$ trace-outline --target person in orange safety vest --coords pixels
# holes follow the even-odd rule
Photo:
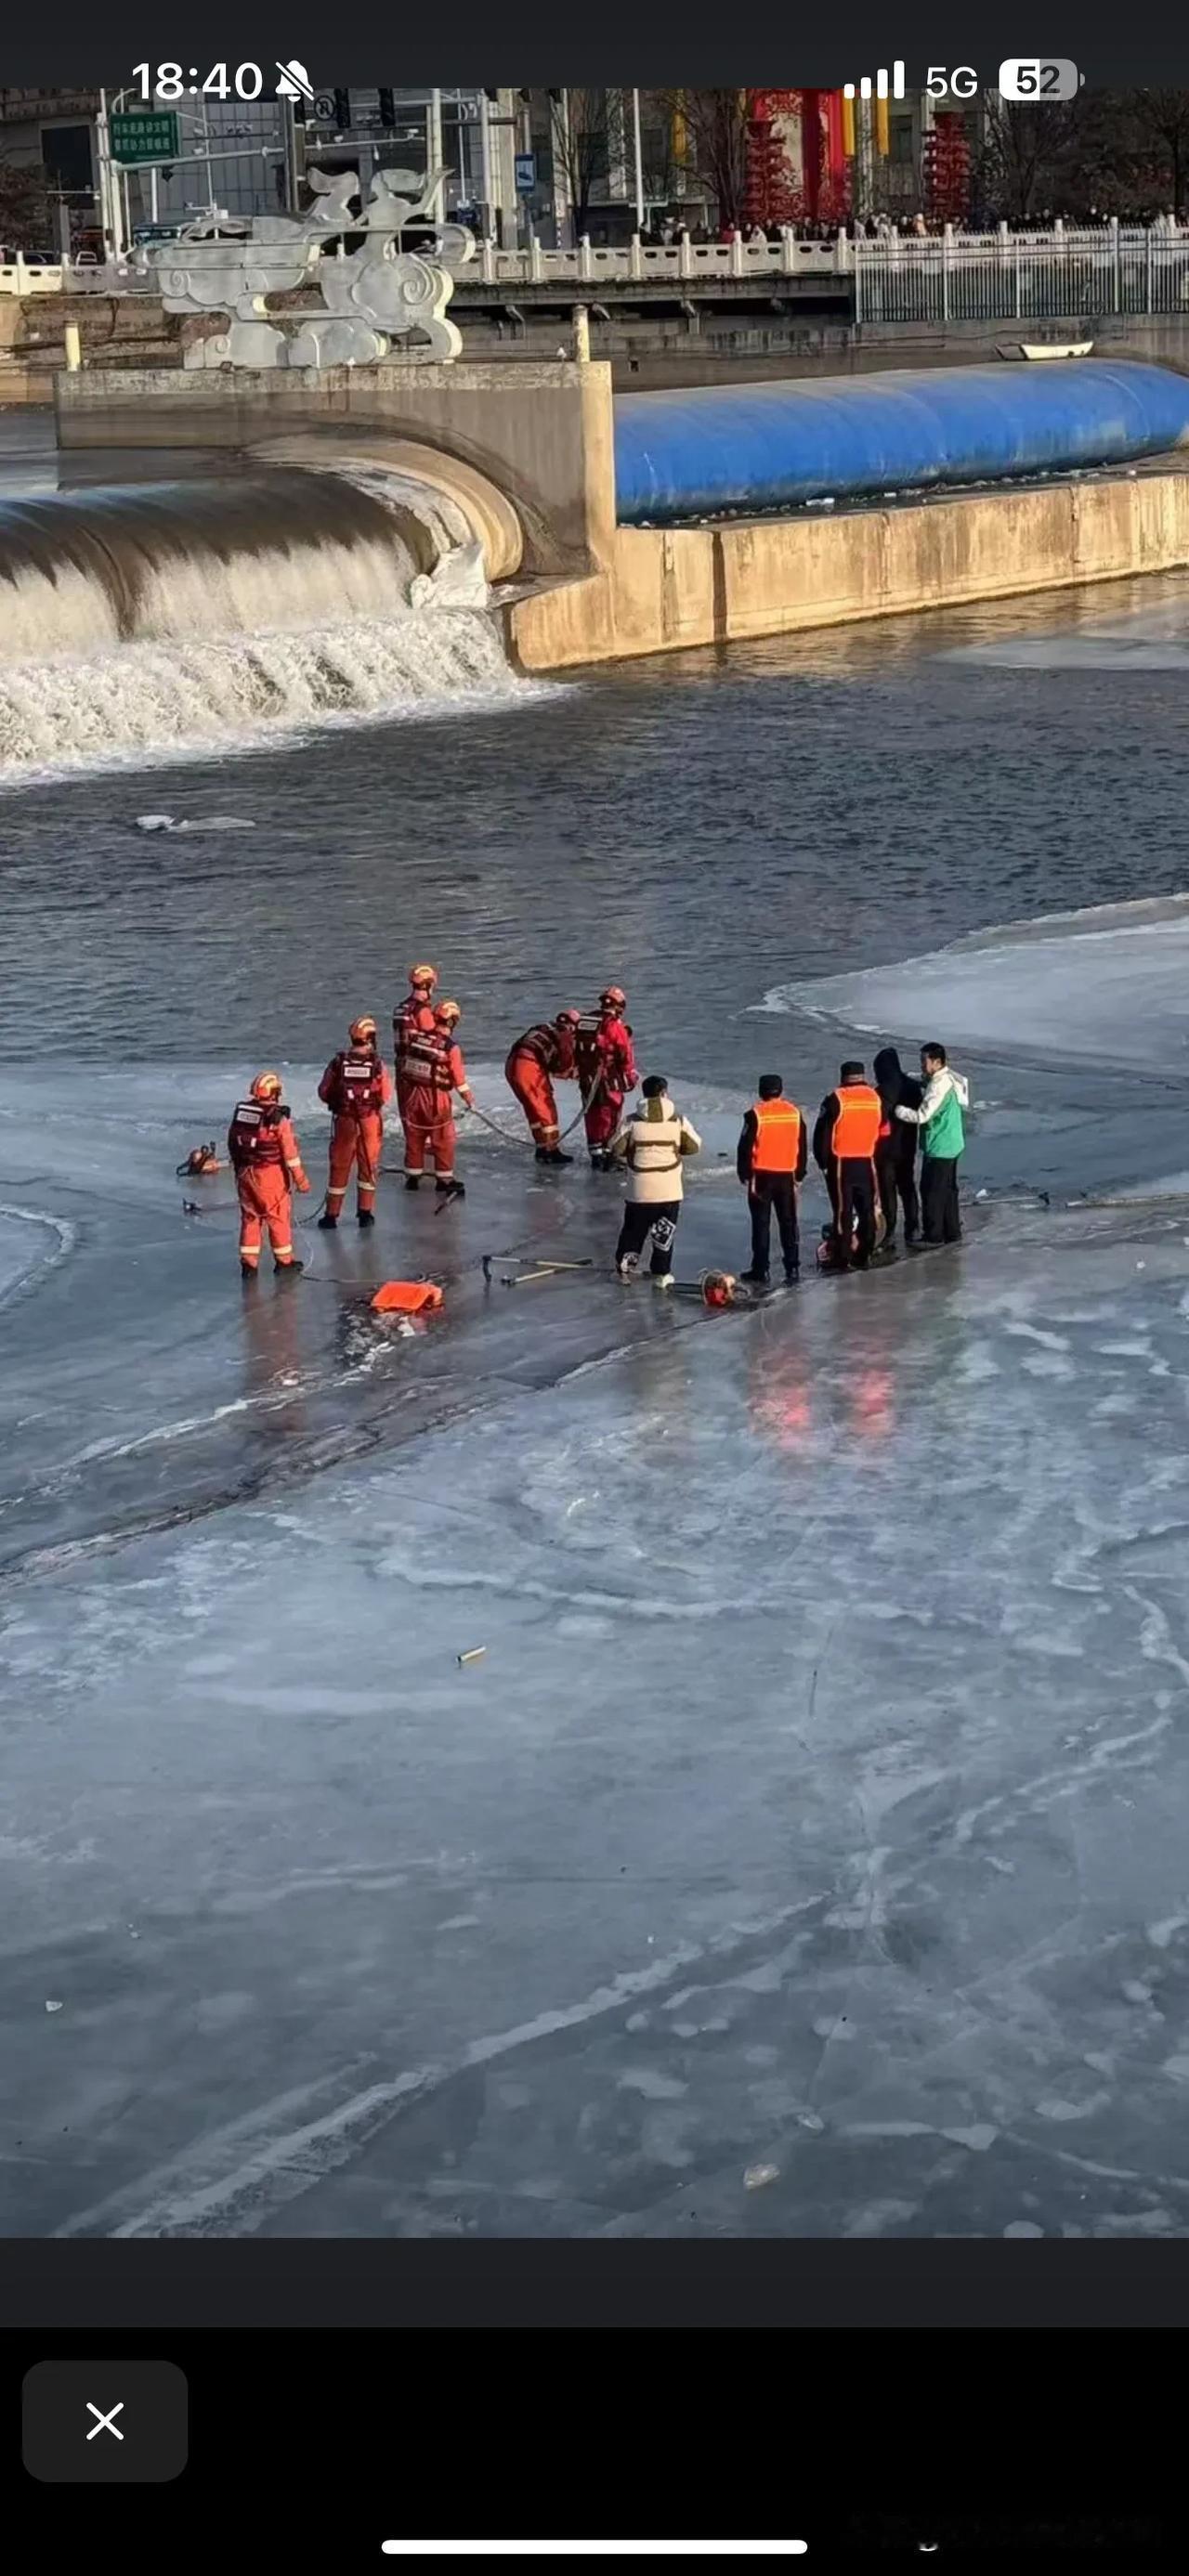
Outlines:
[[[864,1064],[852,1059],[841,1066],[839,1085],[821,1104],[813,1135],[813,1156],[826,1181],[834,1217],[828,1266],[865,1268],[875,1247],[877,1194],[874,1155],[886,1119],[879,1092],[867,1081]]]
[[[505,1077],[526,1115],[535,1146],[538,1163],[568,1164],[573,1158],[561,1150],[559,1121],[552,1080],[574,1078],[576,1071],[576,1035],[582,1015],[574,1008],[560,1010],[552,1023],[535,1024],[514,1043],[505,1062]]]
[[[240,1213],[239,1255],[242,1275],[256,1277],[263,1235],[267,1228],[277,1272],[298,1275],[304,1266],[293,1252],[291,1204],[293,1187],[306,1194],[310,1188],[278,1074],[269,1070],[256,1076],[247,1098],[238,1102],[228,1133],[228,1151],[236,1176]]]
[[[406,1143],[405,1170],[406,1188],[415,1190],[424,1174],[427,1154],[433,1159],[438,1193],[464,1196],[463,1185],[454,1178],[456,1135],[452,1097],[456,1090],[468,1108],[474,1105],[461,1050],[454,1035],[461,1013],[457,1001],[445,1000],[433,1012],[429,1029],[418,1029],[408,1037],[405,1060],[414,1073],[401,1111]]]
[[[760,1076],[757,1099],[745,1114],[737,1152],[738,1179],[747,1186],[752,1232],[751,1268],[740,1275],[750,1285],[767,1285],[769,1277],[771,1219],[776,1215],[787,1283],[799,1278],[799,1248],[797,1186],[806,1173],[808,1139],[805,1121],[794,1103],[784,1098],[781,1076],[771,1074]]]
[[[383,1108],[392,1095],[393,1081],[379,1054],[376,1020],[366,1014],[351,1023],[348,1047],[331,1059],[319,1085],[319,1098],[330,1108],[333,1119],[325,1210],[318,1220],[320,1229],[333,1230],[338,1224],[353,1167],[357,1176],[357,1221],[362,1228],[374,1225],[374,1204],[383,1148]]]
[[[623,989],[613,985],[603,989],[597,1010],[582,1013],[576,1033],[576,1069],[584,1103],[584,1123],[592,1169],[612,1170],[610,1143],[619,1126],[625,1097],[638,1083],[631,1029],[622,1015],[627,1003]]]

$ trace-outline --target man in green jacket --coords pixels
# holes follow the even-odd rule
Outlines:
[[[899,1105],[895,1113],[899,1120],[919,1126],[922,1132],[921,1200],[923,1239],[926,1244],[952,1243],[962,1239],[957,1180],[959,1162],[965,1143],[963,1112],[969,1105],[968,1080],[948,1067],[945,1047],[933,1040],[921,1047],[921,1064],[924,1087],[920,1108]]]

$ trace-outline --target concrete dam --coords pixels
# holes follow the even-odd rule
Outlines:
[[[613,397],[605,364],[397,366],[291,371],[87,371],[57,378],[58,437],[66,475],[92,484],[0,509],[0,773],[89,755],[99,743],[139,751],[277,720],[294,724],[412,710],[428,698],[514,691],[518,676],[564,671],[589,663],[1169,569],[1189,563],[1189,380],[1153,364],[1064,360]]]

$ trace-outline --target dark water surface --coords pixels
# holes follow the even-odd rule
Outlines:
[[[0,1056],[19,1060],[51,1015],[72,1049],[90,1059],[238,1054],[317,1058],[349,1007],[386,1008],[412,955],[430,954],[465,1006],[471,1050],[496,1054],[530,1017],[591,994],[609,973],[625,983],[647,1051],[687,1077],[751,1081],[757,1029],[744,1015],[773,987],[800,977],[919,954],[979,927],[1084,905],[1181,890],[1189,880],[1189,736],[1178,632],[1189,629],[1189,584],[1162,580],[600,670],[501,707],[321,733],[241,757],[73,777],[0,795]],[[255,832],[147,836],[134,827],[142,811],[243,816]],[[1125,652],[1096,642],[1102,624],[1158,620],[1164,666],[1128,668]],[[980,657],[1024,637],[1030,658],[1019,665]],[[1076,630],[1084,648],[1077,667],[1062,667],[1059,646]]]

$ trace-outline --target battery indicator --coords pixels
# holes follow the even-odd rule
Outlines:
[[[1023,103],[1040,104],[1069,100],[1077,96],[1085,77],[1071,60],[1064,58],[1010,58],[999,65],[998,87],[1003,98]]]

